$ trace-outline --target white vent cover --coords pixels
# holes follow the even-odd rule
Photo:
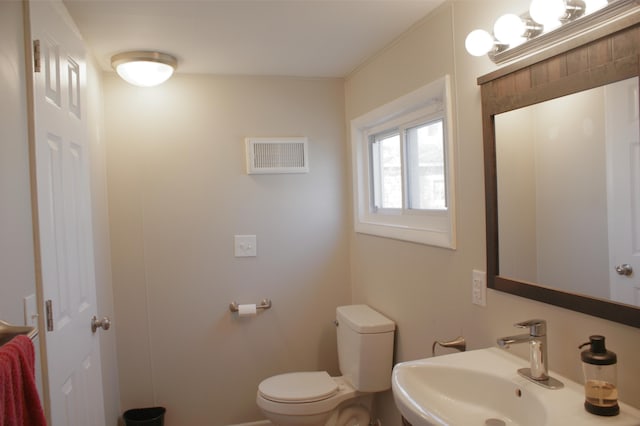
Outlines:
[[[306,173],[309,171],[308,162],[307,138],[302,137],[298,138],[246,138],[247,174],[268,174],[291,173]]]

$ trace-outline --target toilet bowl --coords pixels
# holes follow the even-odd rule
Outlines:
[[[271,377],[260,383],[256,400],[259,407],[272,423],[279,426],[365,426],[369,424],[369,412],[372,394],[359,392],[342,377],[331,377],[327,372],[296,372],[283,374]]]
[[[281,374],[263,380],[259,385],[256,400],[257,404],[266,417],[276,426],[366,426],[370,424],[370,411],[374,393],[390,389],[395,323],[366,305],[350,305],[337,308],[336,315],[338,358],[342,376],[332,378],[326,371],[298,372]]]

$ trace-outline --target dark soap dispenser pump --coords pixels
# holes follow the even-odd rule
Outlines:
[[[592,335],[589,342],[582,344],[579,348],[589,345],[589,348],[581,352],[581,356],[585,385],[585,409],[590,413],[603,416],[614,416],[619,414],[617,383],[617,357],[615,353],[606,349],[605,344],[605,337],[598,335]]]

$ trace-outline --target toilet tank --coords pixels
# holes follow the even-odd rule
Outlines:
[[[389,389],[391,385],[391,379],[395,323],[391,320],[366,305],[349,305],[336,308],[337,326],[337,341],[339,365],[343,377],[351,383],[355,389],[364,392],[377,392]]]

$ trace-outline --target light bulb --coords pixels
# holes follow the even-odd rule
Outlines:
[[[170,78],[174,70],[171,66],[157,62],[141,61],[137,61],[133,62],[129,62],[118,65],[116,70],[119,76],[133,85],[145,87],[150,87],[158,85]]]
[[[544,32],[548,31],[561,25],[560,20],[566,13],[566,4],[564,0],[532,0],[529,11],[531,18],[535,21],[544,26]]]
[[[486,30],[476,29],[468,34],[465,41],[465,46],[468,53],[474,56],[482,56],[486,54],[493,49],[494,43],[494,39]]]
[[[520,44],[522,37],[526,30],[526,25],[520,17],[514,14],[505,14],[496,20],[494,27],[494,34],[497,39],[504,44],[511,45]]]
[[[117,54],[111,57],[111,62],[112,66],[116,71],[120,77],[131,84],[143,87],[150,87],[158,85],[170,78],[177,66],[177,59],[171,55],[160,52],[148,51],[130,51]]]
[[[585,15],[591,14],[592,13],[603,8],[608,5],[608,1],[606,0],[582,0],[584,1],[586,6],[585,9]]]

